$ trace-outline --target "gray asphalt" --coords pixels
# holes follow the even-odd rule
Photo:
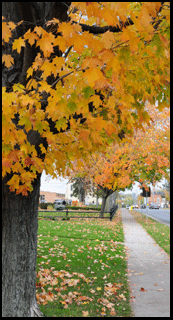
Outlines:
[[[137,211],[139,211],[144,214],[154,219],[159,222],[167,225],[170,226],[170,210],[160,209],[148,209],[146,212],[146,209],[137,209]]]
[[[128,260],[128,277],[131,290],[131,303],[134,317],[170,317],[170,261],[169,257],[155,242],[147,233],[142,226],[138,223],[136,221],[127,209],[121,209],[123,226],[125,237],[125,243]]]

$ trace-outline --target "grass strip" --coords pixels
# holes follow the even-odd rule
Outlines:
[[[94,317],[107,316],[114,317],[131,317],[130,296],[128,288],[126,255],[123,243],[124,237],[122,224],[119,217],[115,217],[112,222],[104,220],[92,219],[61,221],[39,220],[38,237],[37,276],[36,280],[37,292],[36,296],[42,312],[49,317],[64,317],[62,316],[81,317],[85,316]]]
[[[140,223],[144,228],[151,236],[162,249],[169,255],[170,255],[170,227],[166,225],[162,224],[151,218],[146,216],[143,214],[137,211],[132,210],[130,212],[136,220],[136,221]]]

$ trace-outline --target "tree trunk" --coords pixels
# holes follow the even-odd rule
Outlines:
[[[84,203],[85,199],[85,192],[84,188],[86,188],[84,186],[85,180],[81,178],[79,178],[79,183],[78,181],[79,185],[79,201],[80,203]]]
[[[40,183],[40,176],[34,181],[33,190],[27,197],[10,192],[5,180],[5,178],[2,183],[2,317],[26,317],[43,316],[36,303],[36,290],[35,286],[36,276],[37,241],[38,217],[38,207]]]
[[[104,213],[107,199],[114,191],[113,189],[103,188],[101,185],[100,187],[102,191],[102,202],[101,209],[99,217],[104,217]]]
[[[96,207],[97,209],[99,204],[98,199],[99,197],[97,193],[96,198]]]
[[[106,197],[103,193],[102,200],[102,202],[101,209],[99,217],[104,217],[104,212],[106,204],[107,196]]]
[[[2,198],[3,202],[2,207],[2,317],[32,317],[43,316],[38,307],[36,301],[35,289],[36,271],[37,243],[38,215],[38,208],[40,181],[40,174],[33,184],[33,189],[32,193],[25,197],[20,194],[16,195],[15,193],[10,192],[6,183],[10,177],[6,177],[2,182]],[[26,31],[42,23],[41,27],[45,28],[45,22],[55,17],[61,21],[65,21],[68,19],[67,10],[71,3],[59,2],[2,2],[2,14],[7,21],[18,22],[22,20],[25,21],[17,27],[13,32],[13,38],[17,39],[23,35]],[[12,39],[2,47],[2,54],[11,54],[14,59],[14,63],[10,68],[6,68],[3,64],[2,73],[2,84],[9,92],[15,83],[20,83],[25,85],[26,81],[26,74],[27,70],[32,64],[36,55],[36,50],[28,44],[21,51],[20,55],[15,51],[12,52]],[[39,132],[31,130],[26,137],[32,146],[34,144],[39,157],[43,158],[38,147],[41,142]],[[18,122],[16,118],[12,120],[17,126]],[[58,49],[56,54],[62,54]],[[42,144],[44,145],[46,149],[46,144]]]

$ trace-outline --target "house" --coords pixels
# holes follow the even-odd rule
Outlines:
[[[97,205],[97,203],[100,204],[102,203],[102,198],[98,198],[97,200],[97,197],[93,195],[90,195],[89,193],[85,196],[85,200],[84,204],[87,205]],[[66,186],[66,190],[65,197],[66,199],[74,201],[78,201],[79,203],[79,201],[78,197],[72,196],[73,190],[73,184],[69,182],[68,182]]]
[[[151,202],[156,203],[160,203],[160,205],[163,201],[162,197],[160,196],[162,195],[155,194],[151,194],[151,197],[148,198],[148,202],[150,206]]]
[[[46,201],[47,203],[51,202],[49,203],[54,203],[55,199],[60,199],[64,200],[65,198],[65,194],[53,192],[45,191],[40,191],[40,194],[39,203],[42,199],[42,201]]]

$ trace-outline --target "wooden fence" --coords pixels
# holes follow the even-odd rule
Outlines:
[[[100,217],[100,212],[92,211],[72,211],[63,210],[59,211],[54,211],[40,210],[42,211],[38,211],[38,217],[41,218],[47,219],[58,218],[91,218],[102,219],[106,219],[110,218],[110,214],[109,212],[105,212],[104,215],[104,217]]]

